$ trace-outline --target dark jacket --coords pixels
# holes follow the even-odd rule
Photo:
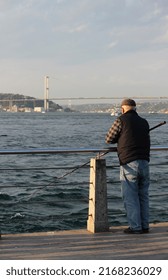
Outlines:
[[[117,147],[120,164],[123,165],[132,161],[136,160],[141,159],[149,161],[150,155],[150,145],[149,126],[148,122],[143,118],[138,115],[136,111],[132,110],[130,110],[125,113],[119,117],[119,118],[121,122],[121,131],[117,141],[118,145]]]

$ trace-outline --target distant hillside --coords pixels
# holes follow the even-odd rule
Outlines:
[[[15,105],[20,108],[25,107],[31,108],[34,109],[34,107],[44,107],[44,100],[42,99],[40,100],[30,96],[20,95],[22,94],[4,93],[0,93],[0,107],[7,108]],[[84,112],[96,112],[110,113],[113,109],[121,108],[119,103],[113,104],[109,103],[95,104],[88,104],[72,105],[72,108],[64,108],[63,110],[63,107],[57,104],[52,101],[49,101],[49,107],[50,111],[53,111],[62,110],[66,112],[71,112],[75,111]],[[168,113],[168,101],[157,101],[157,102],[150,100],[152,101],[144,102],[137,102],[137,108],[138,112],[143,113]]]
[[[19,107],[27,107],[31,108],[38,107],[44,107],[44,100],[39,100],[33,97],[23,95],[19,94],[7,93],[0,93],[0,105],[4,107],[7,107],[11,105],[12,103],[12,106],[15,105]],[[62,108],[61,106],[57,104],[52,101],[49,101],[49,105],[50,111],[55,111]]]
[[[137,108],[138,112],[145,113],[168,113],[168,101],[156,102],[153,101],[149,102],[137,102]],[[104,104],[84,104],[71,106],[76,110],[86,112],[100,112],[109,113],[112,109],[119,108],[120,108],[120,104],[113,104],[108,103]]]
[[[163,101],[161,102],[146,102],[137,104],[137,108],[139,112],[143,112],[147,113],[145,112],[154,113],[168,113],[168,101]]]

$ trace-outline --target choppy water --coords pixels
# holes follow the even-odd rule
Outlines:
[[[77,166],[89,161],[96,154],[68,154],[60,155],[54,155],[0,155],[0,227],[2,232],[7,233],[43,231],[82,228],[86,227],[88,208],[89,174],[89,168],[80,169],[68,176],[60,180],[55,179],[69,171],[68,167],[72,167]],[[105,135],[115,117],[105,114],[60,113],[35,114],[25,113],[0,113],[0,137],[1,149],[44,148],[98,148],[108,147],[105,143]],[[151,222],[164,221],[168,221],[168,209],[167,205],[168,193],[168,152],[151,152],[150,218]],[[126,218],[120,191],[118,160],[116,154],[106,154],[107,167],[115,166],[115,168],[107,168],[108,196],[108,212],[110,225],[117,225],[126,224]],[[151,132],[151,145],[167,145],[167,124]],[[149,122],[151,128],[162,121],[168,121],[168,115],[154,114],[144,115]]]

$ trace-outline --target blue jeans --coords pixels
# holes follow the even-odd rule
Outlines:
[[[149,186],[149,166],[148,161],[144,160],[136,160],[120,167],[120,176],[122,191],[122,195],[124,203],[124,206],[126,210],[129,227],[134,230],[138,230],[145,229],[149,228],[149,196],[148,192]]]

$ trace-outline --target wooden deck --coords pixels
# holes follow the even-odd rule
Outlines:
[[[110,260],[135,259],[166,260],[168,259],[168,223],[160,223],[156,224],[150,224],[150,234],[132,235],[123,233],[123,227],[112,227],[109,232],[99,233],[94,234],[90,233],[86,230],[59,231],[51,232],[34,233],[20,234],[10,234],[2,235],[0,242],[0,260],[37,260],[68,260]]]

